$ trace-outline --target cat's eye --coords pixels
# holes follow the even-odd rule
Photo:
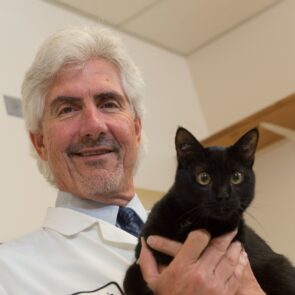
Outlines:
[[[235,185],[239,184],[244,180],[244,176],[243,173],[237,171],[233,173],[230,178],[230,182]]]
[[[198,174],[196,178],[197,181],[200,185],[205,186],[210,184],[211,183],[211,179],[210,175],[206,172],[202,172]]]

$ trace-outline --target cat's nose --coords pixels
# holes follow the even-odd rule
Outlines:
[[[227,192],[223,192],[225,191],[221,192],[218,194],[217,195],[217,200],[220,201],[226,201],[230,199],[230,194]]]

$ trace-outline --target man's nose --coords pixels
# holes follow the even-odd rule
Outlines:
[[[94,106],[88,106],[82,111],[81,120],[80,131],[80,135],[81,137],[88,136],[95,137],[99,135],[100,134],[105,132],[107,128],[104,115],[97,107],[93,105]]]

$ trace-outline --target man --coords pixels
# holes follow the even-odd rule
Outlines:
[[[141,96],[142,80],[138,70],[123,49],[121,43],[106,31],[100,31],[94,28],[70,28],[58,32],[49,38],[41,48],[25,77],[22,88],[24,117],[41,173],[59,189],[56,208],[50,207],[42,229],[0,246],[0,294],[109,294],[122,294],[121,287],[125,271],[133,259],[133,250],[138,239],[125,231],[119,217],[124,208],[131,208],[141,222],[146,220],[145,211],[134,191],[133,176],[142,140],[142,103]],[[139,262],[146,280],[152,290],[158,295],[220,294],[263,294],[254,278],[248,276],[252,275],[240,243],[231,243],[235,232],[211,241],[209,235],[201,230],[190,234],[184,245],[156,237],[148,238],[149,245],[175,257],[172,263],[164,269],[157,265],[147,247],[143,247]],[[131,224],[134,234],[138,229]]]

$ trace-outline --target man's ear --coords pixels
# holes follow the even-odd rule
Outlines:
[[[36,151],[42,160],[47,161],[47,152],[46,148],[44,144],[44,137],[41,131],[38,131],[34,133],[31,132],[29,133],[31,141]]]
[[[135,131],[136,136],[137,140],[137,143],[141,143],[141,139],[142,129],[141,119],[139,117],[135,117],[134,121]]]

